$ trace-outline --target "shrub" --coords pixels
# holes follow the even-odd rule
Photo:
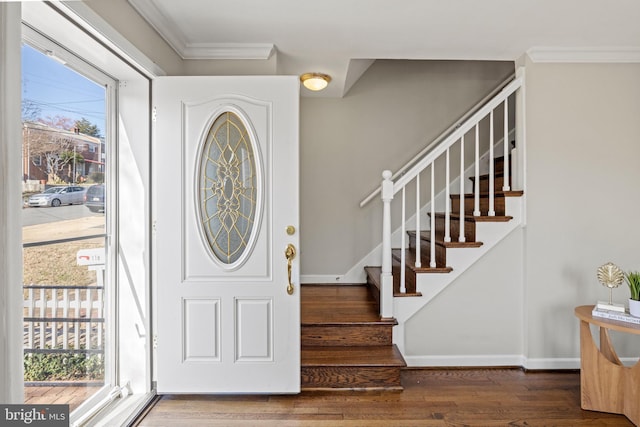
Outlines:
[[[52,354],[42,353],[32,353],[24,356],[24,381],[77,381],[100,380],[104,379],[104,360],[102,355],[90,354],[56,353]]]
[[[104,183],[104,173],[102,172],[92,172],[88,175],[87,182],[90,183],[96,183],[94,184]]]

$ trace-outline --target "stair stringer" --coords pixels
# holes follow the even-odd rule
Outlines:
[[[447,248],[447,265],[454,269],[448,273],[418,273],[416,279],[417,290],[422,295],[417,297],[395,297],[393,312],[398,323],[393,330],[393,340],[404,357],[405,355],[405,345],[404,324],[414,315],[431,301],[448,286],[454,282],[461,274],[478,261],[497,244],[518,228],[524,225],[523,217],[524,205],[524,195],[520,197],[508,197],[505,201],[506,214],[513,218],[506,222],[476,222],[476,241],[483,242],[482,246],[475,248]]]

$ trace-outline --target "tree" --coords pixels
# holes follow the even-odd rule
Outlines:
[[[41,108],[37,104],[30,100],[23,99],[21,104],[22,116],[22,121],[37,121],[37,120],[41,113]]]
[[[99,138],[100,134],[99,128],[84,118],[77,120],[57,115],[53,117],[40,118],[36,121],[23,121],[23,144],[24,156],[30,159],[30,163],[46,174],[49,182],[75,181],[78,170],[75,166],[84,163],[84,158],[80,152],[83,150],[83,138],[73,134],[81,134]],[[31,174],[27,171],[27,175]]]
[[[78,162],[78,157],[74,155],[74,141],[65,134],[37,123],[25,122],[24,126],[25,132],[23,136],[27,154],[31,160],[32,164],[40,169],[47,174],[48,181],[53,182],[62,182],[60,174],[65,166],[73,162],[75,157]]]
[[[77,165],[84,163],[84,158],[81,154],[74,151],[65,151],[59,154],[62,168],[67,164],[68,168],[66,182],[76,182],[77,174]]]
[[[98,126],[90,122],[85,118],[76,121],[74,127],[77,133],[79,133],[99,138],[101,137],[100,132]]]
[[[73,129],[75,122],[71,118],[58,115],[52,117],[48,116],[44,118],[40,118],[36,121],[52,128],[65,130],[70,131]]]

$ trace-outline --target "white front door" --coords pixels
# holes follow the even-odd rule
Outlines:
[[[300,343],[299,278],[298,135],[299,85],[295,77],[165,77],[154,80],[153,99],[155,108],[154,171],[156,322],[157,389],[159,393],[298,393],[300,388]]]

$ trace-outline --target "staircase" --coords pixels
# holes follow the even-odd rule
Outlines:
[[[302,288],[302,389],[401,389],[400,372],[405,365],[405,323],[482,256],[523,222],[524,192],[512,188],[524,189],[526,141],[519,113],[523,108],[524,69],[519,69],[514,78],[507,83],[490,100],[484,100],[466,114],[464,120],[452,126],[397,172],[384,171],[382,185],[360,203],[361,208],[379,194],[383,207],[382,242],[364,266],[381,261],[380,267],[365,267],[367,285],[307,285]],[[449,194],[452,188],[458,189],[460,194]],[[393,232],[391,224],[401,225]]]
[[[392,329],[398,323],[393,319],[380,319],[378,306],[367,285],[302,285],[301,291],[301,386],[303,390],[343,389],[354,390],[382,389],[387,390],[401,390],[400,371],[406,364],[398,349],[392,342]]]
[[[470,248],[479,248],[483,246],[483,242],[477,240],[477,229],[479,223],[505,223],[511,221],[514,217],[507,215],[507,199],[522,196],[523,191],[502,191],[504,183],[504,157],[494,158],[494,188],[499,190],[494,190],[494,216],[489,216],[489,174],[479,175],[479,184],[480,198],[479,202],[480,216],[474,216],[474,194],[465,194],[464,201],[464,242],[458,241],[461,232],[460,209],[460,194],[450,194],[450,242],[444,241],[446,216],[445,212],[435,212],[435,267],[430,267],[431,258],[430,254],[431,234],[430,230],[417,232],[413,230],[407,231],[409,246],[405,254],[405,282],[406,292],[402,293],[400,289],[400,274],[402,254],[401,249],[392,249],[392,256],[393,292],[395,297],[423,296],[417,289],[418,275],[423,273],[428,274],[444,274],[453,272],[455,266],[447,262],[447,254],[451,249]],[[380,267],[366,267],[367,283],[380,291]],[[419,243],[421,247],[420,253],[421,267],[416,267],[416,247]],[[470,177],[471,182],[475,184],[475,177]]]

